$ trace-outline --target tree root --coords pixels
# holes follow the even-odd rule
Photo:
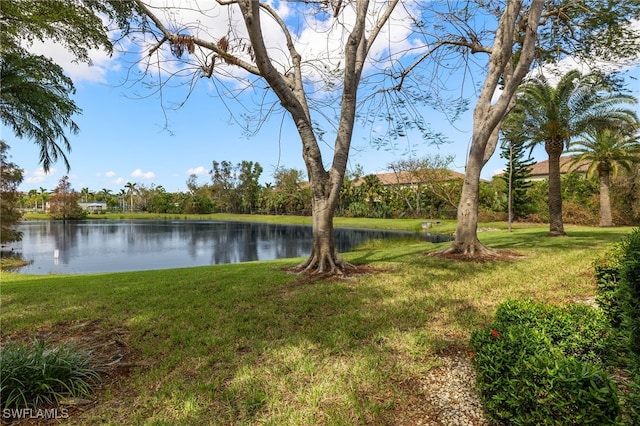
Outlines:
[[[357,270],[358,268],[354,265],[346,261],[335,252],[334,256],[326,255],[319,255],[312,253],[310,257],[302,263],[293,268],[293,271],[300,274],[312,276],[327,277],[336,275],[339,276],[343,276],[349,270]]]

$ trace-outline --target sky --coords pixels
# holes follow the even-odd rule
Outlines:
[[[78,135],[68,134],[73,151],[67,154],[71,167],[68,172],[62,162],[54,163],[47,175],[38,162],[39,149],[31,140],[16,138],[10,128],[0,125],[0,137],[10,145],[9,159],[24,170],[24,180],[19,189],[24,191],[43,188],[52,191],[64,175],[68,175],[72,187],[78,191],[85,187],[96,193],[108,188],[116,194],[129,182],[148,187],[161,185],[169,192],[186,191],[186,182],[191,174],[198,175],[198,182],[202,184],[211,181],[208,173],[214,161],[229,161],[234,164],[246,160],[260,163],[264,170],[261,182],[272,182],[273,172],[280,167],[306,170],[302,157],[302,144],[288,115],[274,114],[254,136],[247,136],[239,124],[245,104],[221,101],[212,82],[207,79],[199,79],[185,103],[179,108],[162,108],[175,100],[184,100],[189,93],[185,86],[167,87],[159,94],[134,81],[131,72],[140,72],[127,54],[116,52],[111,58],[103,52],[92,52],[93,66],[76,63],[64,49],[52,42],[36,43],[31,49],[53,58],[74,81],[76,92],[73,98],[83,113],[74,118],[80,129]],[[395,141],[395,147],[375,148],[370,140],[370,130],[357,126],[353,137],[348,168],[353,171],[360,164],[365,174],[387,172],[389,164],[412,155],[418,158],[428,155],[454,155],[452,169],[463,173],[472,131],[471,110],[475,102],[471,99],[470,109],[453,125],[436,113],[427,112],[432,128],[446,135],[450,143],[436,146],[427,144],[414,134]],[[489,179],[506,164],[497,151],[483,169],[482,178]],[[631,79],[629,88],[640,100],[640,79]],[[542,148],[534,150],[533,155],[539,162],[547,158]],[[331,148],[323,146],[325,166],[331,162]],[[626,75],[640,78],[640,68],[636,65]],[[299,38],[304,41],[305,34],[300,31]],[[306,44],[314,46],[313,40],[309,39]]]

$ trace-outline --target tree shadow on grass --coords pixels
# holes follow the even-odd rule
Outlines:
[[[567,236],[550,236],[546,230],[538,230],[534,231],[528,230],[520,233],[516,231],[512,234],[490,235],[485,235],[482,241],[491,248],[519,251],[520,250],[534,249],[544,252],[562,250],[582,250],[592,248],[596,249],[602,247],[607,244],[611,244],[621,240],[627,232],[627,228],[610,229],[588,228],[578,227],[580,228],[567,227]]]
[[[469,283],[489,281],[485,290],[488,294],[496,284],[482,274],[501,273],[501,286],[511,285],[504,277],[515,264],[521,275],[527,273],[518,261],[477,263],[426,256],[432,245],[424,243],[406,250],[359,250],[348,254],[348,261],[358,265],[358,274],[344,279],[314,279],[284,272],[281,261],[271,268],[262,263],[144,273],[65,277],[63,281],[51,276],[19,284],[31,292],[3,291],[3,319],[16,316],[38,318],[17,334],[44,331],[47,318],[56,318],[53,328],[89,321],[103,329],[125,330],[123,337],[144,366],[109,387],[110,397],[97,396],[98,403],[79,416],[79,422],[108,417],[114,422],[131,423],[146,421],[182,423],[202,423],[212,418],[221,423],[290,422],[295,417],[306,423],[393,423],[394,414],[402,410],[412,388],[401,385],[426,372],[441,354],[466,350],[470,330],[490,323],[493,307],[490,295],[467,294]],[[537,247],[541,250],[590,250],[603,245],[600,233],[571,229],[569,238],[551,239],[541,232],[506,238],[498,235],[486,239],[489,246],[505,249]],[[619,235],[607,233],[606,241],[618,239]],[[42,295],[55,295],[55,301]]]

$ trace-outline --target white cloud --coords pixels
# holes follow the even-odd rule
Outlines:
[[[157,177],[157,175],[153,172],[152,171],[144,172],[140,169],[137,169],[132,172],[130,176],[134,178],[145,179],[153,179]]]
[[[68,76],[76,83],[83,81],[105,83],[107,71],[118,65],[115,58],[110,56],[107,52],[100,50],[89,50],[89,56],[91,60],[91,65],[84,63],[75,61],[75,56],[62,45],[51,40],[47,40],[43,42],[36,40],[29,49],[30,52],[51,58],[56,64],[60,65]]]
[[[115,177],[117,174],[115,172],[111,171],[107,171],[105,174],[106,177],[111,178]]]
[[[120,186],[125,184],[126,180],[123,178],[118,178],[110,182],[113,184],[118,185]]]
[[[46,181],[49,176],[54,175],[58,170],[54,168],[49,168],[49,172],[45,172],[43,168],[40,168],[32,172],[26,171],[25,176],[24,182],[31,184],[37,184]]]
[[[202,166],[198,166],[198,167],[188,169],[187,172],[188,175],[199,175],[197,176],[204,175],[208,175],[209,171],[208,169]]]
[[[634,58],[628,58],[624,61],[605,61],[601,60],[585,61],[579,61],[575,56],[569,56],[559,61],[555,64],[547,64],[533,68],[529,73],[527,78],[543,75],[551,85],[555,86],[564,74],[575,69],[579,70],[582,74],[586,74],[594,70],[599,70],[605,73],[620,72],[636,68],[640,70],[640,54]],[[635,31],[640,31],[640,20],[635,20],[631,23],[630,28]],[[492,98],[492,103],[496,102],[502,92],[498,87]]]

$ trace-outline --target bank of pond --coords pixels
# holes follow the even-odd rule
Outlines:
[[[208,220],[109,220],[92,219],[79,221],[31,220],[22,222],[17,229],[23,233],[22,241],[13,244],[10,249],[19,254],[28,264],[14,270],[19,273],[32,274],[117,272],[188,267],[303,257],[311,253],[312,231],[311,226],[259,222]],[[423,232],[337,227],[335,231],[336,246],[340,252],[348,252],[360,244],[373,239],[410,238],[436,242],[451,241],[450,235]]]

